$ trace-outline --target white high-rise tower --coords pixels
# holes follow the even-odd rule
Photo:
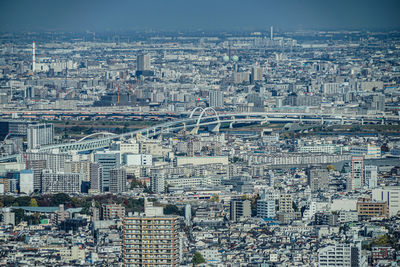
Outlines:
[[[35,41],[33,41],[32,46],[32,71],[35,72],[36,66],[35,50]]]
[[[273,39],[273,26],[271,26],[270,29],[270,37],[272,41]]]

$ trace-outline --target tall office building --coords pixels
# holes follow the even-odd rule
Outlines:
[[[352,159],[352,170],[351,177],[352,183],[351,183],[353,187],[352,186],[351,190],[355,190],[360,189],[362,188],[364,179],[363,178],[364,171],[363,164],[363,157],[359,157],[353,156]]]
[[[103,192],[107,192],[109,191],[110,183],[110,170],[115,169],[120,167],[120,155],[118,152],[108,151],[103,151],[101,152],[96,152],[94,155],[94,161],[100,164],[102,168],[103,173],[102,171],[101,190]]]
[[[231,200],[230,205],[230,220],[234,221],[238,221],[250,218],[251,216],[251,204],[249,200]]]
[[[316,191],[323,190],[327,190],[329,185],[329,179],[328,170],[325,168],[318,168],[314,167],[307,170],[308,183],[310,187],[311,191],[315,192]]]
[[[144,71],[151,70],[150,55],[148,54],[142,54],[137,56],[137,71]]]
[[[54,141],[54,128],[53,124],[49,123],[41,123],[39,124],[32,124],[28,126],[27,131],[27,137],[28,149],[34,149],[40,147],[41,145],[45,145],[52,144]]]
[[[126,180],[127,177],[125,169],[121,168],[116,168],[118,169],[111,169],[110,172],[110,186],[109,191],[112,193],[119,193],[126,192],[127,190],[127,184],[126,186],[127,178]]]
[[[212,90],[214,91],[209,91],[209,106],[212,107],[223,107],[224,103],[223,97],[223,93],[224,92],[220,91]]]
[[[364,174],[363,179],[364,177],[364,181],[363,183],[366,188],[371,189],[376,188],[377,186],[377,166],[369,165],[365,165],[364,170]]]
[[[361,243],[356,244],[342,244],[330,245],[326,247],[322,248],[318,250],[318,266],[325,267],[343,266],[350,267],[364,267],[368,266],[366,261],[366,257],[362,256],[361,251]]]
[[[157,193],[161,193],[165,192],[165,175],[166,174],[157,172],[158,173],[153,173],[150,180],[150,188],[152,192]]]
[[[129,215],[123,219],[123,263],[125,267],[142,266],[179,266],[179,254],[180,254],[178,233],[179,229],[179,218],[175,216],[163,215],[163,207],[153,207],[145,202],[145,213],[139,214]]]

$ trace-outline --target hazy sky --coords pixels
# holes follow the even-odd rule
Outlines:
[[[367,28],[371,29],[384,28],[400,28],[400,20],[399,16],[400,6],[400,0],[140,0],[36,0],[0,0],[0,31],[62,30],[83,31],[89,30],[102,31],[112,31],[146,29],[162,30],[189,29],[218,30],[238,30],[242,29],[259,30],[273,24],[277,28],[291,29],[330,28]]]

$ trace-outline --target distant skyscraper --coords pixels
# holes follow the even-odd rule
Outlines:
[[[30,99],[34,98],[35,96],[35,91],[33,86],[30,86],[26,88],[25,91],[24,97]]]
[[[137,56],[137,71],[146,71],[151,69],[150,56],[149,54],[142,54]]]
[[[106,192],[109,191],[110,183],[110,170],[115,169],[120,167],[120,154],[117,152],[113,152],[109,151],[105,152],[101,152],[96,152],[94,156],[94,161],[100,164],[103,170],[102,175],[101,188],[102,192]]]
[[[223,97],[223,93],[224,92],[220,91],[212,90],[214,91],[209,91],[209,106],[212,107],[223,107],[224,103]]]
[[[255,81],[262,81],[263,79],[263,69],[261,67],[255,66],[253,68],[252,66],[251,75],[251,82],[253,83]]]
[[[362,188],[364,179],[363,178],[364,169],[363,166],[363,157],[354,157],[356,156],[352,157],[352,171],[351,176],[353,188],[351,189],[354,190]]]
[[[273,34],[273,26],[271,26],[270,29],[270,38],[272,41],[274,37]]]
[[[126,173],[125,169],[121,168],[117,168],[119,169],[111,169],[110,172],[110,190],[108,190],[112,193],[118,193],[125,192],[127,191],[126,178]]]
[[[35,43],[33,40],[32,47],[32,71],[35,72],[36,68],[36,64],[35,49]]]
[[[49,123],[42,123],[38,124],[32,124],[28,126],[27,132],[27,136],[28,148],[30,149],[34,149],[39,147],[42,145],[46,145],[50,144],[54,142],[54,128],[53,124]]]

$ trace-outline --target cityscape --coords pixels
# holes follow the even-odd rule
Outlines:
[[[310,26],[306,20],[283,23],[273,16],[262,24],[255,20],[225,16],[216,20],[213,27],[206,17],[197,23],[199,13],[186,2],[182,8],[189,10],[183,15],[171,11],[171,19],[158,27],[139,24],[127,30],[116,24],[105,27],[99,18],[89,16],[101,29],[80,25],[82,17],[78,14],[71,30],[50,15],[31,24],[22,17],[29,7],[22,8],[18,18],[10,19],[16,7],[7,0],[1,4],[0,49],[0,266],[209,266],[224,267],[249,266],[260,267],[283,266],[400,266],[400,24],[379,24],[374,28],[366,21],[380,19],[354,16],[354,24],[336,24],[328,18],[341,13],[335,10],[319,25]],[[366,4],[365,9],[381,5],[399,11],[400,7],[387,0],[378,5],[375,0]],[[131,27],[124,19],[135,1],[127,5],[118,22]],[[115,12],[115,6],[98,1],[100,5]],[[142,16],[154,17],[144,6]],[[239,12],[233,0],[231,14]],[[173,8],[179,5],[175,0],[170,2]]]

